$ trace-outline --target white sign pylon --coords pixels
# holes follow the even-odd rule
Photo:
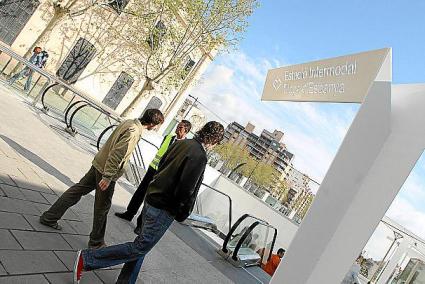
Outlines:
[[[389,49],[383,61],[379,60],[382,65],[372,65],[378,68],[363,96],[364,100],[337,153],[321,185],[314,201],[291,244],[284,259],[272,278],[271,283],[300,284],[339,284],[363,248],[394,199],[425,148],[425,84],[403,85],[391,85],[391,53]],[[327,62],[325,60],[321,62],[313,62],[315,66]],[[338,96],[335,96],[333,102],[338,102]],[[297,93],[297,97],[303,94]],[[264,93],[263,98],[268,96]]]

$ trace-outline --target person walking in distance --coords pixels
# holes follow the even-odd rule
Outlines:
[[[149,185],[158,169],[159,162],[168,149],[174,142],[179,140],[186,139],[186,135],[191,129],[191,123],[186,120],[182,120],[177,126],[174,134],[169,134],[165,136],[158,151],[157,151],[156,155],[149,166],[147,171],[144,177],[131,199],[129,203],[125,212],[120,212],[114,213],[118,217],[124,219],[128,221],[131,221],[138,211],[143,202]],[[140,228],[141,222],[141,215],[137,220],[137,226],[135,232]]]
[[[24,86],[24,91],[29,91],[31,84],[33,72],[33,70],[26,66],[26,67],[19,72],[14,75],[8,80],[8,84],[13,85],[15,81],[20,79],[24,77],[28,77]],[[40,68],[44,68],[45,61],[43,61],[43,56],[39,56],[45,54],[43,53],[42,52],[42,48],[37,46],[33,49],[33,53],[29,60],[28,61],[33,64]],[[47,60],[48,55],[45,59]]]
[[[88,245],[91,248],[97,248],[106,246],[104,240],[108,212],[110,208],[116,180],[123,174],[123,169],[145,130],[151,130],[162,123],[164,119],[163,115],[158,109],[148,109],[141,118],[137,119],[125,120],[118,125],[106,142],[95,156],[90,169],[82,179],[76,184],[72,186],[60,196],[58,200],[45,212],[41,216],[39,220],[41,224],[60,230],[61,226],[58,223],[69,207],[74,205],[85,195],[95,190],[93,225]]]
[[[163,156],[159,164],[158,170],[148,188],[142,212],[142,221],[140,233],[134,241],[107,247],[95,250],[89,249],[78,251],[74,264],[74,283],[79,283],[83,272],[123,264],[124,265],[118,278],[117,283],[135,284],[144,258],[163,236],[174,220],[182,222],[191,214],[203,177],[207,162],[207,156],[206,152],[222,140],[224,133],[224,128],[219,122],[209,121],[201,130],[197,132],[194,139],[176,141]]]

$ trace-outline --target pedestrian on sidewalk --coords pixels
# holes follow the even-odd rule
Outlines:
[[[85,195],[95,190],[93,225],[88,244],[89,248],[97,248],[106,246],[104,240],[108,212],[110,208],[116,180],[123,174],[123,169],[145,130],[151,130],[162,123],[164,119],[163,115],[158,109],[148,109],[141,118],[124,121],[118,125],[106,142],[95,156],[90,169],[82,179],[76,184],[72,186],[60,196],[58,200],[52,205],[48,211],[44,212],[40,218],[40,223],[53,228],[60,230],[61,228],[57,221],[62,218],[68,208],[74,205]]]
[[[29,91],[31,84],[33,72],[33,70],[27,66],[19,72],[12,76],[8,81],[8,85],[13,85],[15,81],[20,79],[24,77],[27,77],[26,84],[25,82],[24,89],[25,91]],[[44,52],[43,54],[42,49],[42,48],[37,46],[33,49],[33,53],[32,55],[28,61],[33,64],[40,68],[43,68],[46,61],[45,60],[43,61]],[[45,59],[47,60],[48,54]]]
[[[191,123],[186,120],[182,120],[177,126],[175,133],[171,133],[165,136],[158,151],[157,151],[156,155],[150,164],[146,173],[144,177],[131,199],[129,203],[125,212],[120,212],[114,213],[118,217],[124,219],[130,222],[137,213],[143,202],[149,185],[158,169],[159,162],[168,149],[174,142],[179,140],[186,139],[186,135],[191,129]],[[137,226],[135,231],[136,235],[141,226],[142,217],[140,215],[137,220]]]
[[[159,164],[158,171],[149,185],[144,205],[142,211],[142,221],[140,233],[133,242],[129,242],[95,250],[91,249],[78,251],[74,265],[74,283],[79,283],[82,272],[113,266],[125,263],[118,278],[117,283],[135,283],[145,256],[163,236],[174,220],[183,221],[189,216],[192,210],[200,187],[202,182],[207,160],[206,150],[210,149],[222,140],[224,132],[223,126],[218,122],[210,121],[196,134],[194,139],[188,139],[175,142],[164,155]]]

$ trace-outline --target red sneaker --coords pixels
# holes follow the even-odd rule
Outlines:
[[[73,283],[75,284],[79,284],[81,277],[83,269],[83,260],[81,252],[83,252],[80,250],[78,251],[77,252],[76,257],[74,262],[73,273]]]

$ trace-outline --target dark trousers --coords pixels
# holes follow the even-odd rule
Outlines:
[[[82,196],[87,194],[96,189],[95,195],[94,210],[92,231],[90,235],[89,246],[96,246],[104,242],[104,237],[106,228],[107,216],[111,206],[112,197],[114,192],[115,182],[111,181],[110,186],[104,191],[102,191],[97,187],[102,178],[102,174],[92,166],[83,178],[76,184],[72,186],[60,196],[58,200],[51,206],[49,210],[43,213],[41,217],[47,223],[55,224],[64,215],[68,208],[76,204],[80,200]]]
[[[148,187],[153,178],[156,173],[155,169],[149,166],[147,171],[145,175],[134,194],[133,195],[127,207],[127,211],[126,213],[133,218],[137,213],[143,202],[147,192]],[[137,222],[138,226],[141,224],[141,218],[139,217]]]

